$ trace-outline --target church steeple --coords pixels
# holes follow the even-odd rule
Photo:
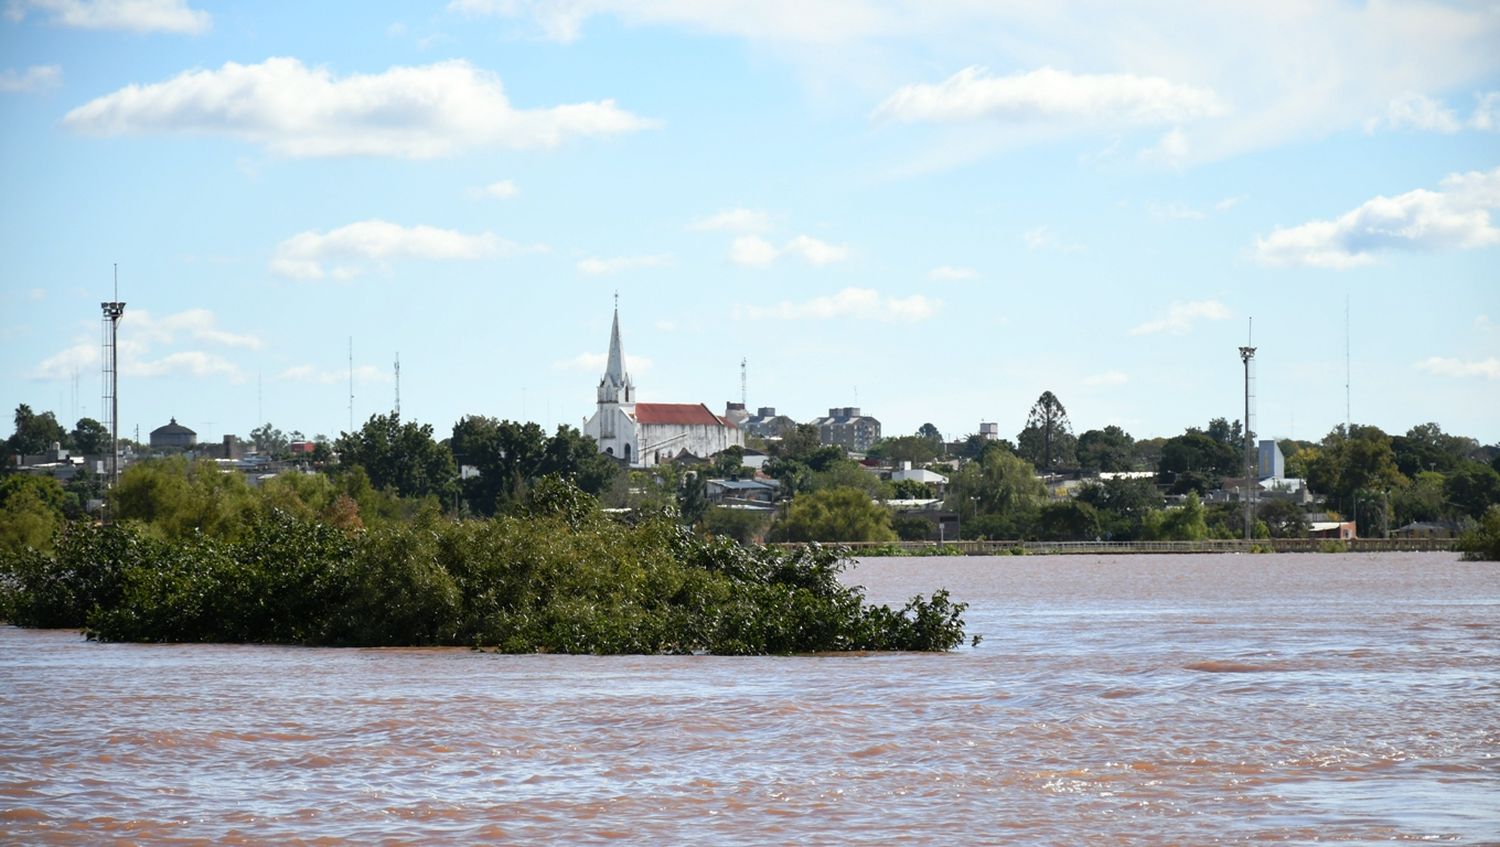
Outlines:
[[[615,297],[615,306],[607,359],[606,371],[599,384],[598,399],[599,403],[634,403],[634,387],[630,376],[625,369],[623,352],[620,335],[618,311],[618,293]]]

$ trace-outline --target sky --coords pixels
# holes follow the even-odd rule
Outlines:
[[[1169,435],[1244,411],[1242,345],[1255,345],[1255,431],[1314,441],[1348,419],[1398,433],[1427,420],[1487,444],[1500,442],[1500,41],[1500,6],[1487,2],[1272,0],[1227,3],[927,0],[455,0],[445,3],[213,3],[196,0],[0,0],[0,402],[54,411],[64,423],[100,415],[100,308],[119,277],[120,435],[145,434],[174,417],[208,442],[260,425],[332,437],[397,403],[404,417],[432,424],[439,439],[465,414],[578,425],[593,412],[616,294],[628,366],[641,401],[727,403],[743,399],[805,422],[837,406],[858,406],[896,436],[930,422],[955,439],[992,420],[1012,439],[1043,390],[1059,397],[1076,432],[1117,424],[1138,438]]]

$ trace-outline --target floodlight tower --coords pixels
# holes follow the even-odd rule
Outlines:
[[[112,489],[118,478],[118,400],[117,333],[118,323],[123,316],[126,304],[118,300],[118,273],[116,264],[115,269],[115,299],[101,303],[102,321],[102,398],[101,413],[107,416],[107,427],[110,433],[110,444],[108,478],[108,486]]]
[[[1242,346],[1238,350],[1244,366],[1245,411],[1243,428],[1245,460],[1244,495],[1245,538],[1247,542],[1253,538],[1252,533],[1254,510],[1253,503],[1257,480],[1255,443],[1253,429],[1252,406],[1254,381],[1253,372],[1253,364],[1256,348],[1252,346]]]

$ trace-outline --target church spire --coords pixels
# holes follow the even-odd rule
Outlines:
[[[630,377],[625,369],[623,352],[620,335],[618,309],[618,292],[615,292],[615,306],[608,352],[606,371],[600,382],[598,396],[599,402],[629,403],[634,401],[634,387]]]

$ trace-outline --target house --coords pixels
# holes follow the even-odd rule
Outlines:
[[[819,429],[820,443],[841,446],[850,451],[863,453],[881,438],[881,424],[876,418],[863,415],[859,407],[837,407],[829,409],[828,415],[810,422]]]
[[[1309,526],[1308,538],[1325,539],[1350,540],[1356,538],[1356,525],[1354,521],[1312,521]]]
[[[705,494],[708,500],[718,505],[754,505],[771,506],[779,489],[779,484],[753,479],[741,480],[719,479],[710,479],[705,481]]]
[[[612,456],[628,467],[645,468],[688,454],[697,457],[711,456],[731,446],[743,446],[743,434],[738,427],[713,413],[703,403],[637,403],[634,382],[625,370],[617,307],[613,319],[605,373],[598,384],[596,413],[583,424],[583,433],[595,439],[601,452]]]
[[[913,468],[911,461],[902,461],[902,467],[891,472],[890,477],[891,482],[899,482],[908,480],[930,485],[940,498],[945,490],[949,479],[942,474],[922,468]]]
[[[1400,538],[1425,538],[1448,539],[1457,537],[1459,533],[1458,525],[1450,521],[1425,521],[1409,523],[1391,531],[1392,536]]]

